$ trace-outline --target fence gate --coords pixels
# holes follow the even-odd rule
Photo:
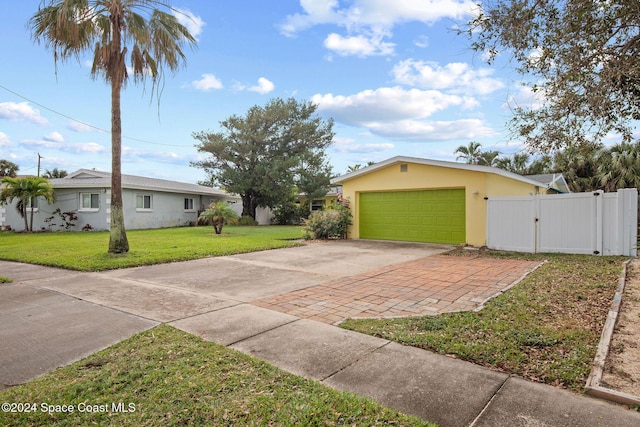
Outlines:
[[[638,198],[636,189],[624,189],[614,193],[595,192],[546,195],[538,195],[526,197],[503,197],[489,198],[487,202],[487,246],[492,249],[509,250],[525,252],[554,252],[584,254],[623,255],[635,256],[637,241],[637,214]]]

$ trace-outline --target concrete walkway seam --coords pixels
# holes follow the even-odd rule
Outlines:
[[[497,397],[498,395],[503,389],[511,378],[511,376],[510,376],[506,378],[505,379],[499,388],[487,402],[483,409],[479,412],[475,419],[469,424],[469,427],[472,427],[480,420],[484,413],[488,411],[491,405]]]
[[[324,383],[324,382],[332,377],[362,361],[369,357],[373,354],[384,348],[389,345],[392,341],[386,340],[386,342],[380,346],[366,353],[359,357],[351,363],[348,364],[337,370],[324,378],[318,380]]]

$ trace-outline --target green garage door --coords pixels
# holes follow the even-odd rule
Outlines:
[[[445,190],[431,190],[388,192],[361,193],[359,197],[359,216],[360,238],[455,244],[465,243],[466,239],[465,228],[465,189],[447,189]]]

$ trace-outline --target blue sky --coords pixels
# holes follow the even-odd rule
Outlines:
[[[508,102],[528,102],[529,98],[509,65],[486,66],[481,55],[471,51],[467,39],[456,35],[454,27],[468,19],[475,3],[469,0],[266,0],[206,1],[174,0],[171,5],[193,18],[186,22],[198,40],[198,49],[187,52],[187,66],[166,79],[159,105],[150,97],[150,88],[129,83],[122,97],[123,129],[122,173],[192,182],[206,178],[202,170],[189,166],[189,162],[200,158],[192,132],[219,130],[219,122],[234,114],[243,115],[252,105],[263,105],[275,97],[314,101],[322,118],[334,118],[335,141],[327,151],[335,175],[344,173],[349,165],[380,161],[398,155],[455,161],[454,149],[477,140],[486,149],[496,149],[507,155],[522,150],[521,143],[510,141],[504,125],[511,116]],[[25,0],[4,8],[0,23],[0,39],[3,45],[3,65],[0,69],[0,157],[19,164],[21,174],[36,174],[38,153],[42,156],[41,170],[59,168],[72,172],[82,167],[110,171],[110,134],[101,130],[110,128],[110,90],[104,80],[91,80],[85,58],[60,64],[56,72],[51,52],[32,41],[26,24],[41,1]]]

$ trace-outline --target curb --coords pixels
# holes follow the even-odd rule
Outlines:
[[[619,313],[626,282],[627,268],[632,259],[623,262],[623,267],[614,296],[601,337],[597,352],[593,362],[591,372],[588,378],[585,386],[587,394],[612,401],[618,403],[630,405],[640,405],[640,397],[607,388],[600,385],[601,381],[615,326]]]

